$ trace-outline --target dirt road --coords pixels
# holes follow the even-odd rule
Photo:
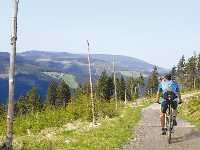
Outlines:
[[[130,141],[131,142],[122,148],[122,150],[200,150],[200,132],[197,131],[193,129],[193,126],[189,123],[185,121],[178,119],[177,118],[178,125],[175,130],[175,132],[172,136],[172,144],[168,144],[167,140],[167,136],[165,136],[161,135],[161,130],[159,122],[159,117],[160,105],[158,104],[154,104],[149,107],[143,110],[142,114],[142,118],[134,134],[136,134],[136,138]]]

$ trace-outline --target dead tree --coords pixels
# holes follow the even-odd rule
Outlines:
[[[117,91],[116,78],[116,73],[115,69],[116,71],[115,66],[115,56],[113,56],[113,78],[114,82],[113,80],[114,84],[114,97],[116,104],[116,111],[118,108],[118,104],[117,95]]]
[[[8,103],[8,107],[7,124],[7,129],[6,144],[6,148],[7,150],[11,150],[12,149],[13,135],[13,116],[14,110],[13,106],[14,100],[14,96],[15,90],[14,92],[15,82],[15,74],[16,56],[16,50],[17,32],[17,20],[18,10],[19,0],[12,0],[13,6],[12,26],[11,39],[11,45],[12,49],[10,53],[10,61],[9,78],[9,91],[8,96],[9,94]]]
[[[127,90],[125,88],[125,104],[127,104]]]
[[[92,122],[94,126],[96,124],[95,109],[95,104],[93,92],[93,88],[92,77],[91,68],[90,53],[90,45],[88,40],[87,39],[88,51],[88,64],[89,74],[90,88],[91,103],[92,105],[92,117],[93,121]]]

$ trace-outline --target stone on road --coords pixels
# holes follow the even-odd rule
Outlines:
[[[178,126],[175,128],[175,132],[172,136],[172,143],[168,144],[167,140],[167,136],[165,136],[161,135],[161,131],[159,119],[160,105],[158,104],[154,104],[149,107],[144,109],[142,113],[142,118],[135,132],[136,138],[130,141],[131,142],[122,148],[124,150],[200,150],[200,132],[196,131],[193,126],[189,123],[185,121],[178,119],[177,118]]]

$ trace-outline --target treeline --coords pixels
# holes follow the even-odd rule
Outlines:
[[[39,111],[43,109],[48,106],[62,107],[66,107],[67,104],[71,98],[71,92],[69,86],[63,81],[62,81],[59,83],[55,81],[51,81],[49,85],[47,94],[45,100],[41,100],[43,99],[38,95],[37,87],[33,87],[30,91],[29,90],[25,96],[21,96],[17,102],[15,106],[15,111],[17,115],[22,115],[27,113]]]
[[[37,90],[37,87],[34,87],[24,95],[20,97],[17,101],[15,105],[15,115],[19,115],[19,116],[31,113],[45,110],[47,108],[56,108],[54,109],[65,108],[69,103],[78,104],[77,99],[81,100],[80,96],[86,96],[89,100],[90,92],[90,87],[89,83],[82,84],[78,88],[74,90],[69,87],[64,81],[56,82],[58,81],[51,81],[49,84],[47,94],[45,98],[40,97]],[[157,67],[154,67],[150,75],[146,80],[142,74],[137,77],[133,76],[129,77],[124,76],[118,73],[116,76],[116,97],[118,102],[132,101],[143,95],[150,96],[156,93],[159,82],[158,81],[158,76],[159,76],[158,72]],[[93,90],[95,99],[97,103],[105,102],[109,102],[113,101],[115,97],[114,93],[115,93],[114,79],[113,74],[110,74],[105,71],[103,71],[98,80],[93,83]],[[0,106],[0,115],[5,114],[6,106]]]
[[[187,59],[186,59],[184,55],[182,56],[177,65],[173,67],[171,72],[172,72],[173,77],[176,78],[177,82],[181,85],[183,89],[199,89],[200,87],[200,54],[195,54]]]
[[[34,87],[24,95],[20,97],[17,101],[15,105],[15,114],[18,115],[22,115],[33,112],[40,111],[41,111],[48,107],[52,107],[57,108],[66,107],[69,103],[73,101],[75,102],[77,98],[81,95],[85,95],[89,97],[90,92],[90,88],[89,83],[85,83],[85,84],[79,86],[77,89],[73,90],[63,81],[59,82],[54,81],[50,81],[48,89],[47,94],[45,98],[41,98],[39,94],[38,95],[37,87]],[[141,73],[139,77],[125,77],[121,74],[117,74],[116,80],[117,100],[122,102],[126,100],[129,101],[134,100],[139,97],[139,89],[145,87],[145,82],[144,78],[142,74]],[[114,91],[115,89],[113,75],[108,74],[106,71],[103,71],[99,78],[94,84],[94,91],[95,99],[99,101],[110,102],[113,98],[114,100]],[[6,107],[0,106],[0,111],[1,115],[4,111]]]
[[[139,89],[140,87],[145,85],[144,82],[144,78],[142,74],[141,73],[139,77],[130,77],[126,78],[122,75],[120,73],[116,79],[116,90],[117,96],[116,94],[117,99],[121,101],[125,101],[125,99],[130,100],[128,101],[138,98],[139,94]],[[114,98],[114,82],[113,75],[109,75],[106,71],[103,71],[96,83],[94,85],[94,91],[96,98],[101,100],[108,101]],[[90,94],[89,83],[86,83],[77,90],[80,91],[83,93]]]

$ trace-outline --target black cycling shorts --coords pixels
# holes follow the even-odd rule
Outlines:
[[[166,112],[168,108],[169,100],[163,100],[161,104],[161,111],[162,113],[166,113]],[[177,109],[178,103],[176,100],[173,100],[171,105],[172,105],[173,110],[174,109]]]

